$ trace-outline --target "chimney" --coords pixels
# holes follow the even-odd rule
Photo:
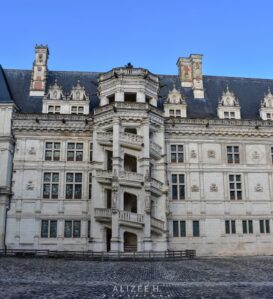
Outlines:
[[[192,88],[195,100],[196,99],[203,99],[204,97],[203,81],[202,74],[202,55],[198,54],[192,54],[188,57],[184,58],[185,57],[180,57],[177,62],[177,64],[179,71],[179,77],[181,84],[182,87],[185,87]]]
[[[30,90],[30,96],[43,96],[45,95],[46,87],[47,73],[48,71],[47,66],[47,62],[49,54],[48,46],[46,45],[36,45],[35,48],[35,59],[33,64],[31,81]]]

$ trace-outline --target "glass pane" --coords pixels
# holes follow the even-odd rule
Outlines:
[[[264,233],[264,221],[262,220],[259,221],[260,225],[260,233]]]
[[[236,175],[236,181],[239,182],[241,181],[241,176],[240,175]]]
[[[230,146],[227,147],[227,151],[228,153],[232,152],[232,147]]]
[[[172,199],[177,199],[177,185],[172,185]]]
[[[180,236],[182,237],[186,237],[186,222],[184,221],[180,221]]]
[[[193,221],[193,235],[194,237],[198,237],[200,233],[199,230],[199,221]]]
[[[75,199],[81,199],[82,195],[82,185],[80,184],[76,184],[75,187]]]
[[[52,180],[54,182],[59,182],[59,173],[53,173]]]
[[[234,181],[234,175],[229,175],[229,181]]]
[[[43,189],[43,198],[50,198],[50,184],[44,184]]]
[[[51,173],[44,173],[44,182],[50,182],[51,180]]]
[[[237,153],[239,152],[239,147],[235,146],[234,148],[234,152]]]
[[[183,152],[183,145],[178,145],[178,150],[179,152]]]
[[[227,157],[228,164],[229,163],[233,163],[233,158],[232,154],[228,154]]]
[[[53,199],[57,199],[58,197],[58,184],[53,184],[52,187],[52,197]]]
[[[184,161],[183,157],[183,153],[178,153],[178,162],[183,163],[183,159]]]
[[[73,232],[73,237],[75,238],[79,238],[81,234],[81,222],[79,221],[74,221]]]
[[[80,173],[76,173],[75,176],[75,182],[82,182],[82,174]]]
[[[178,237],[178,221],[173,221],[173,237]]]
[[[57,221],[55,220],[51,220],[50,223],[50,238],[56,238],[57,236]]]
[[[182,174],[183,175],[179,175],[179,183],[181,184],[182,183],[183,185],[184,181],[184,175]]]
[[[76,145],[76,149],[83,149],[83,143],[77,143]]]
[[[230,183],[230,189],[234,189],[235,185],[234,183]]]
[[[71,238],[72,236],[72,221],[65,221],[64,236],[66,238]]]
[[[249,229],[249,233],[253,233],[253,224],[252,220],[250,220],[248,221]]]
[[[51,160],[52,156],[52,151],[50,150],[46,150],[45,153],[45,160]]]
[[[82,161],[83,159],[83,152],[81,151],[77,151],[76,154],[76,161]]]
[[[243,220],[242,223],[243,233],[246,234],[247,232],[247,225],[246,220]]]
[[[176,160],[176,153],[172,153],[171,156],[171,162],[174,162],[175,164]]]
[[[68,149],[74,149],[75,148],[75,144],[73,143],[68,143]]]
[[[235,191],[230,191],[230,198],[231,200],[235,200]]]
[[[71,184],[67,184],[66,187],[66,199],[72,199],[73,197],[73,185]]]
[[[184,185],[179,185],[179,194],[180,192],[179,197],[181,199],[185,199],[185,190]]]
[[[66,176],[66,181],[69,182],[73,182],[73,173],[67,173]]]
[[[240,200],[242,199],[242,191],[237,191],[237,199]]]
[[[232,234],[236,234],[236,229],[235,220],[232,220],[231,222]]]
[[[176,152],[176,145],[171,145],[171,150],[172,152]]]
[[[51,142],[47,142],[46,145],[46,149],[52,149],[52,143]]]
[[[67,160],[70,161],[74,161],[74,151],[68,151],[67,154]]]
[[[266,220],[266,233],[270,233],[270,229],[269,220]]]
[[[60,151],[56,150],[54,152],[54,159],[55,161],[59,161],[60,159]]]
[[[54,149],[60,149],[60,143],[54,143]]]
[[[225,223],[225,228],[226,234],[230,234],[230,224],[228,220],[226,220]]]
[[[48,220],[42,220],[41,225],[41,237],[43,238],[47,238],[48,236]]]

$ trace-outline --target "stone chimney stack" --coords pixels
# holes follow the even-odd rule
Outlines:
[[[36,45],[35,48],[35,59],[33,64],[31,81],[30,90],[30,96],[45,96],[46,86],[47,75],[48,71],[47,66],[47,62],[49,54],[48,46],[46,45]]]
[[[202,74],[202,55],[198,54],[192,54],[188,57],[184,58],[185,57],[180,57],[177,62],[177,64],[179,71],[179,77],[181,84],[182,87],[187,87],[192,88],[194,96],[194,98],[199,99],[203,99],[204,97],[203,81]]]

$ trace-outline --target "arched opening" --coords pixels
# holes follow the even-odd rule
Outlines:
[[[124,252],[136,252],[137,250],[137,235],[132,233],[126,232],[124,234]]]
[[[112,230],[108,228],[106,228],[106,248],[107,252],[109,252],[111,248],[111,242]]]
[[[125,154],[124,157],[124,170],[126,171],[133,172],[137,172],[137,159],[136,157],[131,155]]]
[[[124,211],[128,211],[133,213],[137,213],[137,197],[136,195],[125,192],[124,195]]]

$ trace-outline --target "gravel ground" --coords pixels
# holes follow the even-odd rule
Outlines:
[[[0,298],[22,298],[26,299],[35,298],[89,298],[93,299],[100,298],[177,298],[181,299],[194,298],[225,298],[229,299],[238,298],[244,298],[248,299],[255,298],[273,298],[273,257],[215,258],[177,261],[151,262],[102,262],[39,258],[2,258],[0,260]]]

